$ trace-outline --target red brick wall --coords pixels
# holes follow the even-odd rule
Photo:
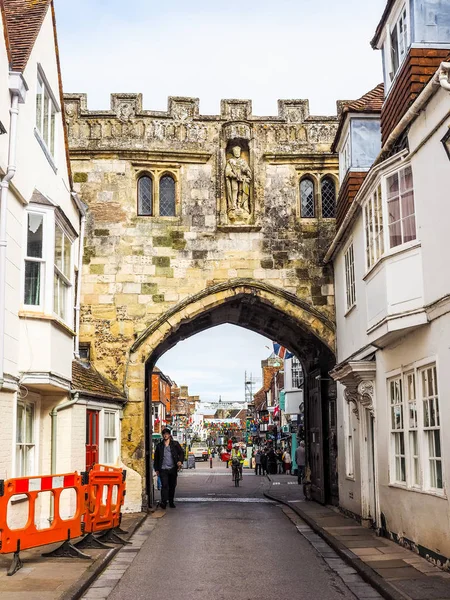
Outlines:
[[[367,172],[355,172],[349,171],[343,181],[338,195],[336,207],[336,224],[337,230],[341,226],[349,209],[367,174]]]

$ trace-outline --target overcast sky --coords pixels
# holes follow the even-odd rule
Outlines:
[[[277,115],[277,99],[309,98],[311,115],[336,114],[336,99],[356,99],[381,82],[381,54],[371,49],[369,44],[387,0],[223,0],[173,0],[169,2],[150,0],[55,0],[64,91],[88,93],[88,108],[93,109],[109,109],[111,92],[142,92],[144,109],[166,110],[168,95],[199,97],[201,114],[219,114],[221,98],[252,99],[254,115]],[[232,326],[223,326],[203,333],[181,343],[162,357],[157,365],[180,385],[188,385],[191,394],[198,394],[205,400],[217,400],[220,394],[224,400],[244,399],[244,370],[260,377],[260,361],[268,356],[270,341],[251,332]]]
[[[336,99],[356,99],[381,82],[381,54],[371,49],[369,44],[387,0],[221,0],[173,0],[169,2],[150,0],[81,0],[55,0],[64,88],[66,92],[84,92],[88,94],[88,106],[92,109],[108,109],[110,92],[143,92],[144,109],[166,110],[168,95],[200,97],[200,111],[204,114],[218,114],[221,98],[246,98],[253,100],[253,114],[258,115],[277,115],[277,99],[309,98],[311,114],[335,114]]]

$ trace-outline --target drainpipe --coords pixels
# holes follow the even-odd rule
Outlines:
[[[72,196],[81,214],[79,243],[78,262],[78,282],[75,301],[75,323],[74,354],[76,358],[79,358],[79,341],[80,319],[80,306],[81,290],[82,270],[82,266],[84,247],[85,228],[86,220],[86,214],[87,210],[86,207],[75,192],[72,192]]]
[[[80,393],[76,392],[73,399],[65,402],[53,408],[50,414],[51,418],[51,472],[53,475],[56,471],[57,447],[57,416],[59,412],[68,408],[72,406],[78,402]]]
[[[5,312],[6,304],[5,300],[6,282],[6,261],[7,239],[7,228],[6,224],[7,216],[7,206],[9,190],[9,183],[15,175],[16,169],[16,155],[17,125],[19,110],[19,103],[24,103],[26,94],[28,88],[22,74],[17,72],[10,72],[9,77],[9,86],[11,97],[9,142],[8,153],[8,164],[6,173],[0,183],[0,390],[4,384],[4,362],[5,340]]]

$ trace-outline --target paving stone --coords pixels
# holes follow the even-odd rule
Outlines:
[[[374,569],[383,568],[402,568],[408,566],[403,560],[399,559],[379,561],[377,560],[373,561],[369,561],[365,558],[365,563]]]
[[[383,554],[376,548],[370,547],[372,548],[356,548],[352,550],[356,555],[363,557],[366,555],[374,556],[378,554],[381,556]]]
[[[375,570],[379,575],[386,579],[419,579],[422,577],[426,579],[427,578],[425,574],[421,574],[418,570],[410,566],[406,566],[401,568],[391,568],[393,569],[385,568],[379,568]]]
[[[113,588],[114,587],[109,587],[111,588],[90,588],[88,592],[83,596],[83,600],[85,599],[87,600],[100,599],[107,598],[110,593],[112,592]]]
[[[444,579],[437,577],[425,577],[422,579],[415,579],[396,581],[395,586],[405,593],[409,595],[412,600],[445,600],[450,599],[450,584]]]

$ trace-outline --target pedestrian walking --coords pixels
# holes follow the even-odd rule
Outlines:
[[[161,508],[166,509],[167,502],[171,508],[175,508],[174,498],[177,479],[178,470],[182,467],[182,463],[184,456],[183,450],[178,442],[174,441],[168,428],[162,430],[163,439],[156,446],[154,458],[154,467],[156,474],[161,478]]]
[[[262,454],[260,450],[258,449],[255,455],[255,474],[258,475],[262,475]]]
[[[262,474],[265,475],[267,474],[268,465],[267,456],[267,451],[265,450],[261,452],[261,462]]]
[[[299,445],[296,450],[295,454],[295,458],[297,465],[297,470],[298,484],[301,485],[305,474],[305,445],[304,441],[300,441]]]
[[[283,455],[282,459],[283,459],[284,470],[285,474],[290,475],[291,473],[291,465],[292,459],[289,450],[287,448]]]
[[[280,449],[276,451],[277,461],[277,472],[278,474],[282,474],[284,471],[284,467],[282,458],[283,454],[283,451]]]

